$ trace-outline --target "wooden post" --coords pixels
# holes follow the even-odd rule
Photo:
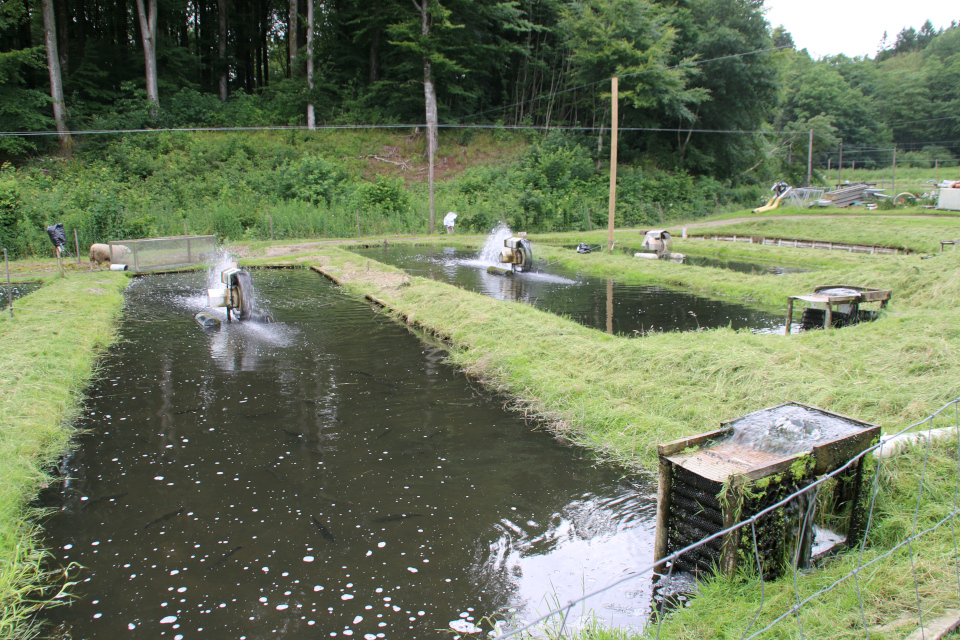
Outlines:
[[[665,223],[664,222],[661,204],[658,202],[657,204],[661,226]]]
[[[793,298],[788,296],[787,306],[785,335],[789,336],[791,332],[792,323],[793,305]]]
[[[664,570],[664,564],[660,561],[667,555],[668,543],[668,524],[671,493],[670,491],[672,479],[672,463],[660,456],[658,471],[658,494],[655,531],[654,562],[659,564],[654,565],[654,571],[659,573]]]
[[[896,163],[897,147],[896,149],[896,145],[893,150],[892,173],[892,191],[894,191],[894,196],[896,196],[896,181],[895,177]]]
[[[608,236],[608,252],[612,252],[614,240],[615,205],[616,201],[616,187],[618,136],[618,78],[614,76],[611,80],[611,108],[612,112],[611,129],[610,183],[609,193]]]
[[[938,167],[939,161],[937,158],[935,161],[935,181],[938,185],[939,184],[938,175]]]
[[[133,243],[134,267],[134,271],[139,273],[138,247],[136,240]],[[110,252],[111,258],[113,254],[111,246]],[[228,320],[229,318],[229,312],[228,314]]]
[[[827,303],[827,307],[825,315],[824,325],[824,329],[828,329],[832,327],[833,314],[832,309],[832,305],[829,303]]]
[[[270,233],[270,239],[274,241],[274,227],[273,222],[272,211],[269,215]]]
[[[76,229],[74,229],[75,241],[76,253],[76,257],[77,263],[79,266],[80,262],[80,254],[78,237],[78,233]]]
[[[838,170],[838,190],[842,182],[842,166],[843,144],[841,140],[839,149]]]
[[[58,270],[62,278],[66,277],[63,264],[62,257],[62,246],[57,246],[55,250],[56,250],[56,255]]]
[[[355,210],[357,223],[357,233],[358,237],[361,237],[359,210]],[[430,233],[433,234],[433,216],[431,215],[431,226]],[[431,203],[431,213],[432,215],[432,201]],[[432,193],[431,196],[432,198]]]
[[[855,183],[856,181],[855,176],[856,160],[852,161],[852,170],[851,181]]]
[[[808,168],[807,185],[809,188],[812,184],[812,161],[813,139],[813,129],[810,129],[809,132],[808,155]]]
[[[728,533],[723,536],[722,551],[720,565],[721,574],[727,577],[734,577],[737,564],[737,555],[741,533],[741,528]],[[732,527],[737,523],[737,519],[740,515],[740,505],[742,501],[742,488],[739,483],[733,482],[729,487],[726,493],[725,499],[721,501],[723,520],[723,528],[727,529]]]
[[[12,296],[12,287],[10,279],[7,250],[5,247],[3,250],[6,273],[7,285],[7,290],[8,304],[11,318],[13,317]]]
[[[847,537],[844,544],[849,548],[853,548],[858,546],[861,540],[865,523],[864,522],[864,515],[866,498],[863,494],[864,459],[862,456],[857,463],[852,493],[850,517],[848,528]]]
[[[828,180],[830,175],[832,171],[832,158],[828,156],[828,168],[827,172]]]

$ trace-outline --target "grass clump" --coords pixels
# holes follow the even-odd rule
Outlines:
[[[37,538],[30,503],[50,480],[45,470],[63,452],[73,432],[69,425],[80,410],[82,393],[95,372],[96,356],[115,339],[115,327],[127,278],[121,274],[109,272],[72,273],[67,279],[55,279],[39,290],[15,302],[13,319],[6,311],[0,317],[0,408],[0,579],[0,638],[26,637],[31,631],[30,617],[43,604],[39,598],[46,576],[43,562],[46,554]]]

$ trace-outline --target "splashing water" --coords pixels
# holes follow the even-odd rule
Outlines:
[[[855,424],[840,418],[795,405],[787,405],[773,409],[754,412],[732,423],[734,432],[726,442],[748,446],[764,452],[782,455],[789,455],[811,450],[813,446],[859,432],[862,429]]]
[[[500,265],[500,255],[504,248],[504,241],[512,236],[512,232],[508,226],[502,223],[491,231],[484,246],[481,250],[477,257],[477,261],[490,265]]]
[[[224,249],[218,249],[213,263],[207,273],[206,286],[209,289],[222,289],[227,287],[221,280],[221,274],[224,270],[237,266],[237,258]]]

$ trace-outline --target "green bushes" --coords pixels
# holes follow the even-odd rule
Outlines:
[[[358,220],[361,234],[421,233],[427,230],[429,202],[425,179],[406,184],[401,177],[373,174],[367,161],[356,159],[369,149],[398,144],[398,136],[375,132],[276,133],[206,133],[172,132],[136,134],[82,146],[74,160],[44,159],[17,169],[8,166],[0,172],[0,240],[14,257],[45,254],[50,250],[43,227],[59,221],[78,233],[82,253],[93,242],[184,233],[215,234],[222,239],[269,239],[272,214],[274,238],[356,236]],[[528,147],[518,161],[510,164],[478,164],[436,186],[436,212],[440,218],[449,209],[458,212],[458,229],[483,234],[504,220],[514,228],[535,232],[585,229],[607,217],[608,176],[581,139],[554,133]],[[713,180],[695,178],[686,173],[624,167],[619,168],[617,224],[623,226],[660,224],[659,204],[667,221],[704,215],[730,203],[754,205],[756,188],[731,189]],[[184,90],[167,107],[203,119],[207,98]],[[493,158],[504,145],[492,135],[477,135],[469,148],[459,147],[462,157],[473,151]],[[444,141],[441,150],[452,148],[453,138]]]

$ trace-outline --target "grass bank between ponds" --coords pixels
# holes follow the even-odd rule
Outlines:
[[[862,257],[864,262],[837,277],[861,276],[854,282],[881,284],[895,291],[890,311],[876,321],[837,330],[815,331],[789,336],[759,335],[725,329],[698,332],[653,334],[637,339],[608,335],[520,303],[506,303],[416,276],[331,246],[319,257],[299,256],[291,262],[317,266],[337,278],[350,293],[372,297],[404,321],[443,337],[450,345],[452,363],[513,397],[523,410],[547,421],[559,435],[639,470],[653,468],[657,443],[716,428],[721,420],[793,399],[880,424],[888,433],[928,416],[960,393],[960,321],[953,309],[960,292],[960,254],[947,253],[926,261],[917,256]],[[914,543],[915,550],[894,547],[914,530],[914,511],[919,503],[917,531],[933,525],[953,508],[957,474],[957,445],[945,442],[931,451],[924,489],[918,502],[922,449],[884,463],[879,472],[881,489],[863,561],[879,560],[860,575],[859,586],[850,579],[805,607],[800,615],[803,634],[791,614],[761,638],[863,638],[864,619],[872,637],[899,638],[916,628],[917,597],[913,587],[913,565],[919,578],[920,605],[927,621],[956,602],[957,587],[950,523]],[[752,629],[757,631],[796,603],[793,575],[762,585],[750,574],[705,581],[691,605],[669,616],[659,636],[678,640],[739,638],[756,611],[761,612]],[[856,555],[847,552],[832,559],[823,567],[797,576],[796,589],[802,599],[847,574],[854,566]],[[757,300],[781,300],[783,277],[731,275],[713,289],[734,293],[734,280],[743,280],[743,293]],[[632,637],[622,629],[587,633],[591,639]],[[705,270],[703,280],[718,276],[718,269]],[[819,280],[822,273],[801,275]]]
[[[102,272],[70,273],[67,279],[54,278],[37,291],[15,301],[13,319],[6,310],[0,317],[0,448],[0,638],[21,638],[30,635],[31,617],[39,607],[40,590],[46,580],[44,563],[45,553],[30,504],[49,480],[46,470],[65,451],[73,431],[70,424],[81,408],[83,393],[96,370],[96,358],[114,341],[116,325],[123,301],[122,292],[128,281],[122,273]]]

